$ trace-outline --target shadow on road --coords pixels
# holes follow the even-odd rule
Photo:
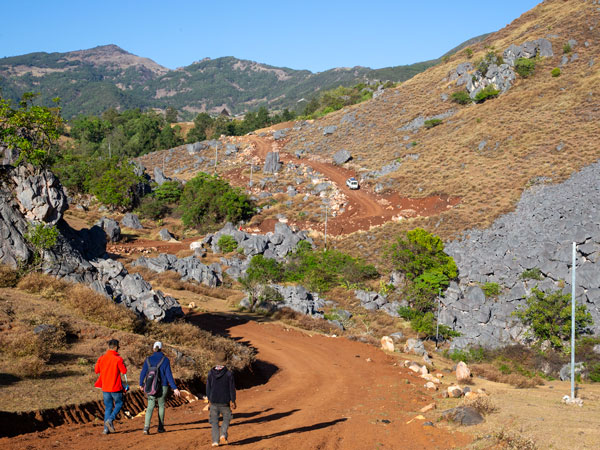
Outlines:
[[[258,436],[247,438],[239,441],[231,442],[230,441],[230,445],[244,445],[262,441],[268,439],[274,438],[291,434],[303,433],[320,429],[326,428],[347,420],[346,418],[341,418],[332,421],[324,422],[306,426],[294,428],[262,436]]]

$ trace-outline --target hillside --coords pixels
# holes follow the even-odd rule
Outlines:
[[[439,62],[435,60],[374,70],[366,67],[338,68],[316,73],[309,71],[275,67],[251,61],[228,57],[213,59],[207,58],[176,70],[170,70],[147,58],[137,57],[113,44],[90,49],[63,53],[34,53],[0,59],[0,87],[5,97],[18,100],[23,93],[29,91],[40,92],[42,104],[51,105],[51,99],[58,96],[62,99],[63,115],[67,119],[80,114],[100,114],[107,109],[154,108],[163,110],[170,106],[177,109],[183,119],[191,119],[199,112],[220,112],[224,109],[235,115],[266,105],[269,109],[303,109],[304,100],[309,100],[319,92],[343,85],[353,85],[365,79],[388,79],[394,81],[404,81]]]

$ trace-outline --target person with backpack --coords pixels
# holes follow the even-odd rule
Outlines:
[[[226,366],[226,354],[223,352],[219,352],[215,355],[216,365],[209,372],[207,379],[206,392],[210,407],[209,421],[212,429],[212,446],[217,446],[228,443],[228,429],[232,416],[232,409],[236,410],[236,389],[233,374]],[[219,419],[222,414],[223,418],[221,429],[219,431]]]
[[[140,388],[148,395],[148,406],[146,412],[143,434],[149,434],[151,418],[156,404],[158,401],[158,433],[165,432],[164,426],[165,404],[169,386],[173,389],[175,396],[180,397],[180,392],[176,385],[173,377],[169,360],[162,351],[162,342],[156,341],[153,345],[153,354],[145,360],[140,376]]]
[[[103,434],[115,433],[115,429],[113,423],[123,404],[123,394],[124,388],[121,379],[121,374],[126,374],[127,370],[122,357],[118,354],[119,346],[119,341],[115,339],[108,340],[108,349],[105,354],[99,357],[95,365],[95,372],[99,377],[94,386],[103,390],[103,400],[105,407]]]

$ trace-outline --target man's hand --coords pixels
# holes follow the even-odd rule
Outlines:
[[[174,389],[174,391],[173,391],[175,396],[178,397],[180,397],[180,393],[179,389]]]
[[[141,390],[143,390],[143,385],[140,385],[139,388]]]
[[[233,402],[230,402],[230,406],[232,410],[234,410],[238,407],[237,406],[235,401],[231,401]]]

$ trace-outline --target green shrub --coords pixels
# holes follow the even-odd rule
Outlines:
[[[458,91],[451,94],[452,101],[458,104],[464,105],[467,104],[471,103],[473,100],[466,91]]]
[[[109,169],[102,174],[102,176],[94,181],[92,187],[92,192],[101,203],[112,207],[127,210],[133,206],[137,200],[135,196],[135,187],[144,180],[135,174],[134,166],[127,161],[123,161],[115,167]]]
[[[486,297],[495,297],[499,295],[500,291],[500,286],[498,283],[492,282],[487,282],[482,286],[481,287]]]
[[[152,195],[159,200],[163,201],[167,203],[174,203],[178,202],[181,196],[183,189],[180,183],[176,181],[166,181],[161,185],[156,187]]]
[[[551,73],[552,77],[559,77],[561,74],[561,69],[557,67],[553,69],[552,69]]]
[[[437,322],[432,311],[425,312],[409,307],[400,307],[398,310],[399,315],[404,319],[410,321],[411,327],[412,329],[424,338],[436,338],[436,332]],[[441,339],[446,340],[454,337],[458,337],[462,334],[453,330],[449,327],[445,325],[439,325],[438,335]]]
[[[454,260],[444,252],[444,245],[440,238],[422,229],[418,228],[408,232],[403,236],[399,236],[386,252],[387,257],[394,269],[404,272],[411,283],[408,288],[411,306],[425,312],[433,308],[433,301],[440,291],[446,288],[451,280],[457,278],[458,272]]]
[[[140,204],[137,209],[137,213],[143,218],[147,218],[153,220],[162,219],[170,213],[170,209],[166,203],[162,200],[156,198],[152,196],[147,196],[142,199]]]
[[[230,186],[228,182],[216,176],[201,173],[186,183],[180,199],[180,210],[182,214],[182,221],[186,227],[209,228],[220,224],[226,221],[237,222],[248,219],[252,216],[255,210],[254,204],[247,195],[238,188]]]
[[[521,279],[526,280],[530,279],[537,280],[541,280],[542,276],[541,271],[539,268],[531,268],[533,269],[528,269],[523,271],[521,275]]]
[[[494,98],[498,96],[500,92],[498,89],[496,89],[494,85],[490,84],[475,95],[474,101],[477,103],[481,103],[485,101],[490,98]]]
[[[223,253],[228,253],[234,251],[238,246],[237,241],[230,235],[222,235],[219,239],[217,243],[218,247],[220,248]]]
[[[434,119],[429,119],[424,122],[424,127],[428,129],[432,128],[441,124],[442,124],[442,120],[441,119],[433,118]]]
[[[464,51],[466,57],[469,59],[473,56],[473,50],[470,48],[466,48]]]
[[[487,357],[485,348],[479,347],[473,347],[475,348],[463,349],[455,349],[451,352],[447,350],[444,352],[444,356],[456,362],[462,361],[466,363],[476,363],[484,361]]]
[[[563,45],[563,53],[566,54],[570,53],[572,51],[572,47],[571,46],[568,42]]]
[[[485,56],[485,57],[480,60],[476,63],[476,67],[479,72],[484,76],[485,76],[488,70],[490,65],[493,64],[500,65],[504,63],[503,58],[495,53],[495,51],[491,50]]]
[[[531,295],[527,300],[527,306],[512,313],[519,318],[526,326],[530,327],[530,336],[534,338],[539,342],[549,341],[554,349],[562,349],[564,341],[571,337],[571,295],[565,295],[558,291],[548,294],[534,287]],[[575,332],[577,337],[591,332],[589,328],[593,325],[593,320],[585,305],[579,303],[576,307],[575,322]]]
[[[25,234],[24,237],[27,241],[34,249],[34,255],[30,269],[36,269],[42,264],[42,255],[43,251],[48,250],[55,246],[58,240],[59,232],[56,226],[41,223],[37,224],[28,224],[28,230]]]
[[[593,363],[595,364],[591,364],[588,368],[588,377],[590,381],[595,382],[600,382],[600,363]]]
[[[535,59],[523,58],[518,58],[515,62],[515,70],[522,78],[527,78],[533,74],[535,70],[536,64]]]

